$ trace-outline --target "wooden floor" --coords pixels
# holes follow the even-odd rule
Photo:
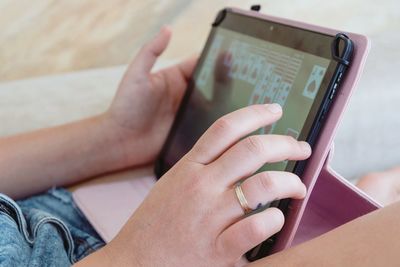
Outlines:
[[[126,64],[144,42],[154,35],[163,24],[170,24],[174,30],[173,41],[165,56],[169,59],[181,58],[194,53],[202,47],[211,22],[217,11],[224,6],[234,6],[248,8],[254,1],[242,0],[238,1],[224,0],[148,0],[144,1],[132,0],[34,0],[1,0],[0,5],[0,81],[22,79],[29,77],[84,69]],[[307,0],[265,1],[256,1],[263,5],[263,12],[368,34],[373,37],[378,36],[384,30],[392,29],[397,32],[400,27],[400,8],[397,0],[357,0],[349,1],[345,0],[329,1]]]

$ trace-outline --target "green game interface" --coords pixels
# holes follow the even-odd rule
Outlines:
[[[203,59],[202,66],[194,75],[195,87],[191,93],[188,104],[182,116],[172,137],[170,148],[166,155],[167,163],[173,165],[190,149],[205,130],[217,119],[225,114],[246,106],[256,104],[279,103],[283,109],[283,117],[277,123],[258,130],[255,134],[278,134],[289,135],[298,139],[331,60],[287,47],[269,42],[222,28],[217,28],[213,38]],[[269,170],[285,170],[287,161],[264,166],[260,171]]]

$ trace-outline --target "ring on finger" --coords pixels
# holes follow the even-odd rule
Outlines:
[[[242,182],[239,182],[235,184],[235,186],[234,191],[237,199],[245,215],[246,215],[254,210],[252,209],[251,209],[246,198],[244,194],[241,186]]]

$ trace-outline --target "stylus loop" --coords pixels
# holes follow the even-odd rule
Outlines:
[[[253,5],[249,8],[253,11],[259,12],[261,9],[261,5],[257,4],[255,5]]]
[[[350,39],[346,34],[342,33],[337,33],[332,43],[331,49],[332,54],[332,58],[337,61],[343,65],[347,66],[346,67],[350,65],[350,58],[352,54],[353,47],[352,43]],[[343,43],[343,48],[342,52],[339,51],[341,43]]]

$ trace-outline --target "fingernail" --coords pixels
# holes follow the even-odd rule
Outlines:
[[[303,182],[303,188],[304,188],[302,196],[303,199],[307,194],[307,188],[304,184]]]
[[[312,150],[310,146],[307,142],[301,141],[300,143],[299,141],[302,150],[309,155],[312,153]]]
[[[163,25],[155,35],[153,38],[156,39],[161,35],[165,34],[166,32],[170,32],[170,27],[166,25],[164,25],[164,27]]]
[[[282,108],[279,104],[275,103],[271,104],[267,104],[267,108],[270,112],[274,113],[278,114],[276,113],[280,113],[282,112]]]

